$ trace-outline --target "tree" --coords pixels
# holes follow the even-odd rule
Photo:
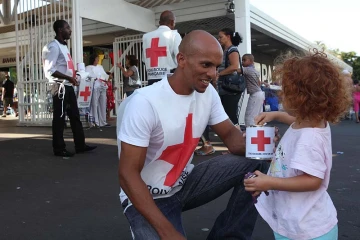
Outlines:
[[[357,56],[356,52],[352,51],[350,52],[341,52],[341,59],[346,63],[353,67],[353,73],[352,75],[353,79],[360,79],[360,56]]]

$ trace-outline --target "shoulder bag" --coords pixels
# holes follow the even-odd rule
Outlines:
[[[241,93],[245,91],[246,85],[246,80],[243,74],[243,69],[239,51],[238,53],[239,55],[239,60],[241,71],[241,73],[233,74],[226,75],[222,76],[221,80],[222,82],[221,86],[224,90],[235,93]],[[226,51],[225,64],[225,70],[228,66],[228,53],[230,49],[230,48]]]

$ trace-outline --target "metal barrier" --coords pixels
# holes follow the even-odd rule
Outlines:
[[[126,55],[135,55],[139,61],[139,72],[140,78],[142,82],[142,87],[147,86],[147,78],[145,66],[143,63],[142,44],[142,38],[143,34],[136,35],[126,36],[115,38],[115,42],[113,43],[114,59],[114,86],[117,88],[115,96],[116,104],[116,108],[126,96],[125,95],[123,85],[124,78],[121,71],[116,65],[120,62],[124,67],[126,59],[125,61]]]

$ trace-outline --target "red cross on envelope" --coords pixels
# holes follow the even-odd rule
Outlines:
[[[159,56],[160,57],[166,57],[167,55],[167,50],[166,46],[160,47],[159,44],[159,38],[153,38],[151,41],[151,47],[146,49],[146,58],[150,58],[150,67],[158,67]]]
[[[67,53],[69,60],[68,62],[67,60],[67,63],[68,69],[72,70],[73,76],[71,77],[75,77],[76,76],[75,71],[75,70],[72,58],[71,57],[70,53]]]
[[[80,94],[81,97],[84,97],[84,101],[87,101],[88,97],[91,95],[91,91],[89,90],[89,86],[86,86],[85,89],[85,91],[81,91]]]
[[[167,162],[173,165],[172,169],[168,173],[164,182],[164,186],[173,186],[176,181],[177,180],[187,164],[196,147],[198,144],[199,138],[193,138],[192,131],[192,114],[189,114],[186,119],[186,123],[184,135],[184,142],[176,145],[169,146],[165,149],[161,155],[158,160],[162,160]]]
[[[251,140],[251,144],[257,144],[258,151],[265,151],[265,145],[271,143],[271,141],[270,137],[265,137],[264,132],[264,130],[258,130],[257,133],[257,137],[252,137]]]

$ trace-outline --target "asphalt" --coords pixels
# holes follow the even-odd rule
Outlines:
[[[45,240],[113,239],[130,240],[131,237],[128,224],[120,206],[118,197],[119,189],[117,174],[118,165],[115,128],[111,127],[100,130],[91,129],[85,131],[87,143],[98,145],[97,149],[93,153],[80,154],[68,159],[53,156],[51,145],[51,129],[47,127],[17,127],[14,118],[0,119],[0,240],[28,239]],[[334,158],[329,193],[338,211],[339,227],[339,240],[360,240],[360,234],[360,144],[360,124],[347,120],[332,128]],[[196,209],[188,211],[183,214],[183,222],[189,239],[205,239],[217,216],[225,207],[229,196],[229,192],[214,201]],[[272,231],[259,216],[252,239],[257,240],[266,240],[273,239]],[[217,151],[213,156],[218,155],[226,149],[218,138],[212,134],[211,138],[215,145]],[[72,134],[70,129],[65,129],[65,135],[68,149],[73,151]],[[195,157],[194,164],[205,161],[211,157]],[[275,123],[283,133],[288,128],[284,125]]]

